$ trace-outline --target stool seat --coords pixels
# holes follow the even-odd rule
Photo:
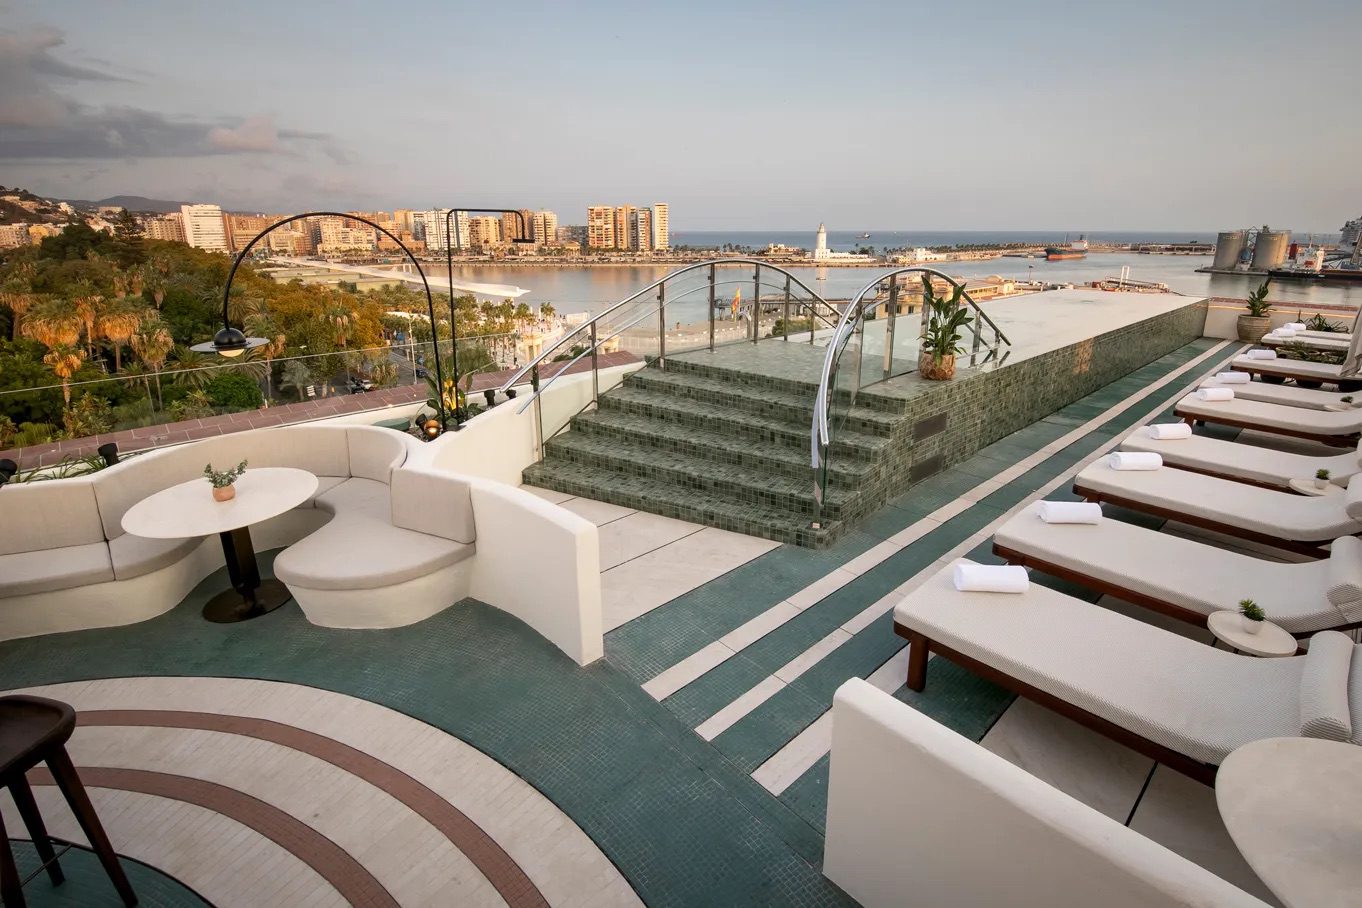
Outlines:
[[[0,787],[8,785],[11,776],[16,773],[24,773],[44,760],[48,751],[56,747],[63,746],[73,733],[76,722],[76,711],[68,704],[46,698],[24,695],[0,696]]]

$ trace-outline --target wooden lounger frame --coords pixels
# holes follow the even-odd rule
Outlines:
[[[1202,528],[1316,558],[1324,558],[1329,555],[1324,546],[1333,540],[1310,541],[1285,539],[1194,515],[1176,511],[1085,487],[1076,481],[1072,487],[1074,492],[1086,500],[1100,504],[1104,502],[1165,519]]]
[[[1023,566],[1079,585],[1103,594],[1111,595],[1123,601],[1205,628],[1208,615],[1181,606],[1093,576],[1074,569],[1060,566],[1033,555],[1026,554],[994,542],[991,550],[1010,564]],[[1361,621],[1324,629],[1344,631],[1362,627]],[[1293,632],[1296,639],[1306,639],[1318,631]]]
[[[1241,429],[1246,429],[1304,439],[1338,447],[1351,447],[1357,444],[1360,433],[1336,434],[1314,433],[1300,430],[1273,426],[1233,419],[1222,416],[1188,412],[1179,404],[1174,410],[1174,415],[1186,421],[1188,425],[1209,422]]]
[[[909,642],[908,688],[919,692],[924,691],[929,653],[934,653],[992,682],[1093,730],[1150,758],[1207,785],[1213,785],[1218,766],[1203,763],[1144,737],[1086,710],[928,638],[925,634],[908,627],[895,620],[895,633]]]

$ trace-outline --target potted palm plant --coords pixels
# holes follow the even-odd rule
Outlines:
[[[1259,343],[1270,327],[1270,318],[1268,314],[1272,306],[1266,299],[1270,283],[1269,279],[1263,282],[1248,298],[1246,302],[1247,313],[1238,316],[1237,325],[1238,340],[1245,343]]]
[[[224,470],[214,470],[211,463],[205,466],[203,474],[211,484],[213,497],[217,502],[224,502],[235,498],[234,482],[243,475],[247,466],[247,461],[243,460],[235,467]]]
[[[1251,599],[1240,600],[1239,606],[1242,627],[1246,633],[1255,634],[1260,632],[1266,617],[1263,609]]]
[[[939,381],[953,379],[955,372],[955,356],[965,351],[959,344],[962,337],[961,330],[973,320],[966,305],[962,302],[963,285],[956,285],[949,297],[937,296],[928,275],[923,275],[925,323],[920,341],[919,374],[926,379]]]

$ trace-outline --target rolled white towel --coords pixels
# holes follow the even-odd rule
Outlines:
[[[1271,332],[1274,336],[1290,339],[1295,337],[1297,333],[1296,329],[1291,328],[1288,326],[1284,326]]]
[[[1139,471],[1156,470],[1162,467],[1162,459],[1159,454],[1150,452],[1114,452],[1109,455],[1109,464],[1112,469],[1120,471]]]
[[[1146,427],[1146,434],[1152,438],[1162,440],[1173,440],[1190,438],[1193,434],[1191,425],[1183,422],[1168,424],[1152,424]]]
[[[1215,377],[1221,384],[1248,384],[1251,380],[1250,373],[1234,371],[1218,372]]]
[[[1097,524],[1102,520],[1103,514],[1099,504],[1089,502],[1041,501],[1038,507],[1039,518],[1049,524]]]
[[[1256,360],[1275,360],[1277,357],[1277,353],[1271,350],[1255,348],[1248,351],[1247,357]]]
[[[1029,578],[1024,567],[1010,565],[1000,566],[969,563],[960,563],[955,565],[953,572],[953,581],[956,589],[960,591],[1011,593],[1025,593],[1029,586]]]
[[[1220,402],[1233,400],[1235,395],[1233,389],[1226,387],[1213,387],[1209,388],[1200,388],[1195,392],[1198,399],[1202,401]]]
[[[1303,322],[1291,322],[1283,325],[1282,328],[1296,332],[1307,331],[1307,326]]]

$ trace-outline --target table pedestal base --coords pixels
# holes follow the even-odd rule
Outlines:
[[[282,582],[272,579],[260,581],[260,586],[253,591],[254,602],[247,601],[237,590],[228,590],[216,595],[205,604],[202,614],[208,621],[216,623],[234,623],[251,619],[260,616],[276,609],[291,599],[291,593]]]

